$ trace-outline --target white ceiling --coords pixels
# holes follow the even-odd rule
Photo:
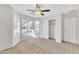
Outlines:
[[[39,16],[31,14],[31,12],[26,10],[29,10],[27,9],[34,10],[35,8],[35,4],[11,4],[10,6],[12,7],[17,11],[25,15],[33,17],[44,17],[54,14],[58,13],[62,13],[70,11],[79,9],[79,4],[39,4],[42,10],[43,9],[50,9],[50,12],[48,12],[44,13],[44,16]]]

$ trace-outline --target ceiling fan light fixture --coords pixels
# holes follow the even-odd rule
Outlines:
[[[35,15],[41,15],[41,12],[37,12],[38,11],[34,12],[37,14]]]
[[[35,10],[36,15],[41,15],[41,11],[40,8],[36,8],[36,12]]]

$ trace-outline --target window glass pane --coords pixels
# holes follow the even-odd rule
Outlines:
[[[39,21],[35,21],[35,32],[39,33],[39,29],[40,25]]]

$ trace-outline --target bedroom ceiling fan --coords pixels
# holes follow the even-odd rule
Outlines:
[[[43,12],[49,12],[50,10],[49,9],[43,10],[41,9],[39,4],[36,4],[36,6],[35,10],[28,10],[26,11],[31,11],[32,14],[40,15],[44,16]]]

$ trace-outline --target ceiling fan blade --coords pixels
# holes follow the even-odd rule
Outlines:
[[[48,9],[46,10],[40,10],[43,12],[49,12],[51,10]]]
[[[41,13],[42,16],[45,16],[43,15],[45,14]]]
[[[29,11],[36,11],[34,10],[26,10]]]

